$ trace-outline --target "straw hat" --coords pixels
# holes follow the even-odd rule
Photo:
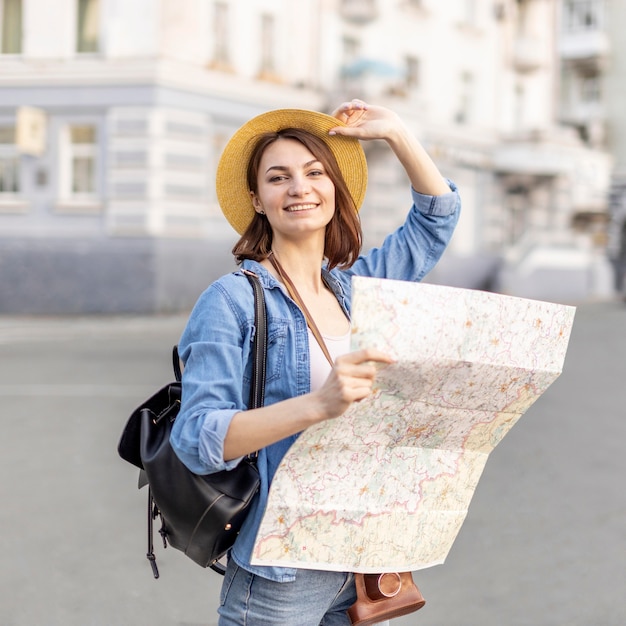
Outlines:
[[[308,131],[324,140],[333,153],[356,206],[359,211],[365,195],[367,184],[367,167],[364,153],[358,139],[328,134],[330,129],[344,124],[334,117],[317,112],[297,109],[282,109],[264,113],[252,119],[237,130],[224,149],[217,168],[216,185],[217,197],[222,211],[229,222],[238,233],[242,234],[255,216],[247,183],[247,166],[258,136],[269,131],[277,131],[289,128],[298,128]]]

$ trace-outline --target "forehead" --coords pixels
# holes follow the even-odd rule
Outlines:
[[[296,139],[288,138],[279,138],[266,147],[263,153],[261,160],[262,166],[283,165],[296,165],[306,163],[317,158],[306,146]]]

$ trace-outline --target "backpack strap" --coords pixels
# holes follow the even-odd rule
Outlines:
[[[252,380],[249,405],[251,409],[262,407],[264,403],[266,370],[267,344],[268,332],[266,314],[266,308],[263,288],[257,275],[247,270],[242,270],[252,286],[254,293],[255,319],[255,333],[253,343],[253,357]]]
[[[174,345],[172,353],[172,358],[173,368],[175,376],[175,381],[180,382],[181,380],[181,372],[180,359],[178,351],[178,346]]]

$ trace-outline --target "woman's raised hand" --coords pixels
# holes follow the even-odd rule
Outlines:
[[[391,139],[402,129],[403,123],[399,116],[391,110],[381,106],[370,105],[358,99],[342,103],[331,115],[347,125],[334,128],[329,133],[333,134],[354,137],[362,140],[373,139]]]
[[[396,113],[382,106],[371,105],[354,98],[351,102],[345,102],[333,112],[333,116],[347,125],[330,129],[329,134],[352,137],[362,140],[381,139],[387,142],[404,168],[413,188],[420,193],[436,196],[450,192],[450,188],[434,163],[415,136]]]
[[[393,358],[379,350],[371,349],[365,349],[346,354],[337,358],[329,376],[322,387],[315,394],[320,402],[324,419],[332,419],[344,413],[352,403],[363,399],[371,393],[377,370],[377,364],[387,365],[394,362]]]

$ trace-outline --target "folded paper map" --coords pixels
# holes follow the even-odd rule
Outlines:
[[[412,571],[443,563],[462,525],[489,454],[522,415],[561,373],[574,317],[574,307],[466,289],[355,276],[353,280],[352,327],[352,350],[372,346],[392,355],[396,362],[379,370],[372,396],[354,405],[341,417],[313,426],[302,433],[283,460],[272,482],[268,504],[253,551],[253,564],[360,572]]]

